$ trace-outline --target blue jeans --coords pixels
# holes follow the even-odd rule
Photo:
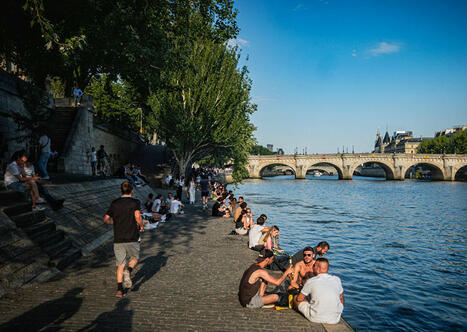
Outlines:
[[[126,179],[131,182],[134,187],[136,187],[136,183],[135,182],[131,176],[125,176]]]
[[[48,177],[47,168],[47,163],[50,156],[50,153],[48,152],[42,152],[39,159],[38,163],[38,167],[41,172],[43,177]]]

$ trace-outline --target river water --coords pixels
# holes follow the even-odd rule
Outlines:
[[[262,213],[268,214],[267,225],[277,225],[280,229],[280,246],[288,252],[293,253],[307,245],[315,245],[322,240],[329,241],[331,248],[325,257],[330,260],[330,273],[337,275],[342,279],[345,298],[344,318],[357,330],[385,331],[390,330],[418,331],[435,330],[451,331],[467,329],[467,239],[467,183],[452,182],[382,181],[378,179],[354,177],[353,181],[339,181],[335,178],[323,177],[316,179],[311,176],[306,180],[295,180],[287,175],[263,180],[245,180],[235,191],[237,196],[243,196],[251,208],[255,218]]]

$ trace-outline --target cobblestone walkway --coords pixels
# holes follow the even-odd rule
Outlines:
[[[327,331],[339,331],[350,330],[343,322],[335,326],[310,323],[297,313],[291,310],[258,309],[254,310],[241,307],[237,299],[238,284],[243,272],[256,258],[255,253],[246,247],[247,238],[239,236],[227,236],[233,225],[232,221],[208,217],[208,212],[204,213],[197,207],[188,206],[185,214],[172,219],[154,231],[144,233],[140,262],[133,273],[134,287],[125,298],[119,300],[114,297],[116,291],[115,268],[112,245],[108,243],[89,256],[81,259],[69,268],[56,280],[16,291],[0,299],[0,331],[35,331],[39,330],[56,331],[156,331]]]

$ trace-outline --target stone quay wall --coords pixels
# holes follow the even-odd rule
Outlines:
[[[62,171],[72,174],[79,174],[90,175],[92,172],[90,164],[90,156],[91,148],[95,146],[96,152],[99,148],[103,144],[109,156],[109,165],[111,175],[115,174],[122,165],[127,162],[132,160],[132,156],[137,147],[143,144],[138,138],[136,133],[133,132],[121,125],[113,123],[108,123],[96,117],[92,103],[92,99],[88,96],[84,96],[79,107],[75,109],[77,113],[66,141],[63,155],[60,158],[63,167]],[[57,107],[63,107],[71,104],[72,100],[68,98],[55,99],[55,103]]]
[[[28,113],[25,108],[22,97],[18,89],[19,86],[26,86],[31,89],[38,89],[16,77],[0,69],[0,112],[8,114],[16,113],[24,116],[28,116]],[[0,162],[2,162],[2,166],[8,160],[14,152],[25,148],[27,152],[31,149],[31,145],[29,141],[16,141],[14,138],[24,135],[26,131],[18,131],[18,128],[15,122],[7,116],[0,114]],[[53,99],[51,95],[49,97],[49,103],[46,107],[52,110],[53,108]]]

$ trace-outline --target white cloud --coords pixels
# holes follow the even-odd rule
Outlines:
[[[352,56],[355,57],[357,56],[357,51],[358,50],[354,49],[352,51]]]
[[[397,43],[393,43],[381,42],[379,44],[372,48],[368,51],[370,55],[370,56],[374,57],[387,54],[397,53],[401,50],[401,45]]]
[[[235,39],[230,39],[227,41],[227,45],[230,47],[245,47],[250,44],[249,43],[247,40],[239,38]]]
[[[299,10],[304,8],[304,5],[300,3],[296,5],[293,9],[293,11],[299,11]]]

